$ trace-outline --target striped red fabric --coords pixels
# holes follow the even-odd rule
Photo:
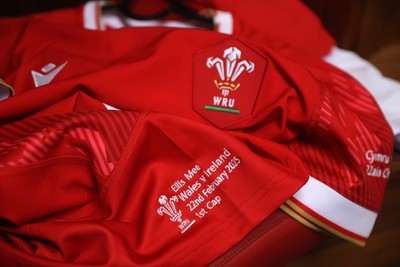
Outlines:
[[[107,176],[111,173],[123,150],[136,121],[137,113],[127,112],[116,112],[94,111],[92,112],[59,114],[49,117],[35,117],[9,124],[0,128],[0,148],[1,161],[6,163],[0,164],[0,168],[8,166],[22,166],[38,162],[47,158],[56,156],[50,151],[62,146],[70,147],[77,151],[84,156],[92,157],[95,168],[101,175]],[[88,144],[88,147],[82,147],[81,144]]]

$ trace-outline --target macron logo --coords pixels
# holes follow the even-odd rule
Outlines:
[[[50,83],[55,77],[65,66],[68,62],[68,60],[61,65],[60,64],[57,68],[56,64],[50,63],[41,68],[41,73],[37,72],[33,70],[31,71],[33,79],[34,82],[36,87],[39,87]]]

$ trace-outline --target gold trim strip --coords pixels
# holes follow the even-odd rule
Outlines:
[[[310,222],[298,214],[289,207],[284,204],[283,203],[280,207],[280,209],[286,213],[294,219],[305,226],[309,228],[318,232],[326,234],[327,232],[315,225]]]
[[[337,236],[350,242],[360,246],[363,247],[366,245],[366,242],[361,241],[345,234],[329,226],[324,223],[313,217],[303,210],[293,202],[291,200],[287,200],[286,203],[289,207],[313,223]]]

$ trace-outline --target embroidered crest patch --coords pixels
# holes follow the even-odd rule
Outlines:
[[[235,38],[231,38],[196,53],[194,59],[193,98],[193,108],[200,114],[216,126],[222,128],[228,127],[234,123],[252,115],[253,111],[261,85],[267,64],[266,59],[245,44]]]

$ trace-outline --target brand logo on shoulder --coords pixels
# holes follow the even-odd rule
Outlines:
[[[41,68],[41,73],[33,70],[31,71],[34,83],[36,87],[39,87],[50,83],[65,66],[68,62],[67,61],[57,67],[54,63],[50,63],[46,65]]]
[[[193,108],[199,113],[217,126],[222,128],[227,127],[236,122],[252,114],[261,85],[265,69],[267,64],[266,59],[250,48],[236,39],[232,38],[208,49],[198,52],[195,56],[194,66],[193,95]]]

